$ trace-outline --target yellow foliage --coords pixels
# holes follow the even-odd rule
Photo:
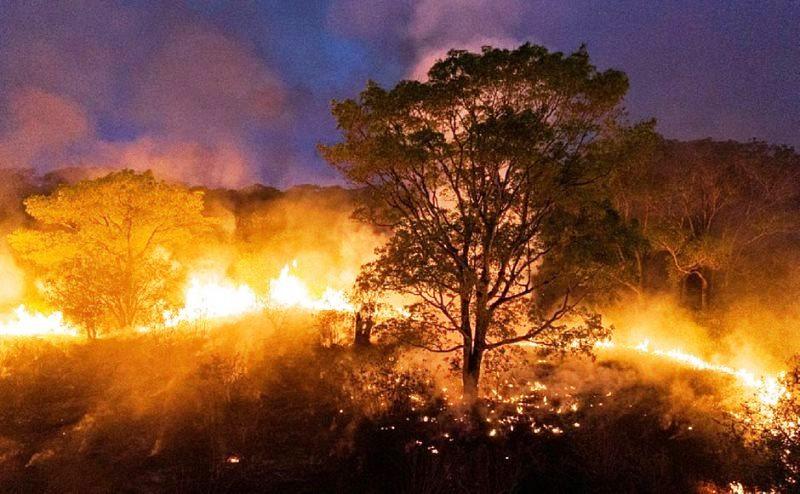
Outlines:
[[[128,328],[147,322],[168,303],[171,291],[175,289],[180,268],[179,260],[186,255],[196,236],[209,232],[214,222],[203,215],[203,193],[194,191],[156,179],[150,172],[140,173],[125,169],[98,179],[62,186],[49,196],[32,196],[25,201],[26,210],[37,222],[36,227],[17,230],[9,238],[10,244],[19,257],[36,267],[42,273],[47,297],[70,318],[86,327],[91,337],[98,328]]]

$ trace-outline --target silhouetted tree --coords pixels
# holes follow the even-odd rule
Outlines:
[[[358,100],[334,101],[333,112],[344,135],[343,143],[321,148],[326,158],[356,185],[367,187],[369,201],[360,212],[362,219],[392,228],[392,238],[379,251],[379,258],[365,268],[382,288],[414,298],[409,317],[403,320],[405,341],[439,352],[460,351],[465,395],[476,396],[484,353],[508,344],[532,342],[554,349],[589,350],[596,338],[606,336],[599,317],[580,306],[589,283],[612,257],[607,248],[621,225],[618,216],[604,203],[601,185],[608,173],[613,147],[602,144],[617,132],[622,100],[628,85],[625,74],[612,70],[597,72],[583,48],[568,56],[527,44],[513,51],[485,47],[480,54],[454,50],[431,68],[426,82],[404,81],[388,92],[371,82]]]

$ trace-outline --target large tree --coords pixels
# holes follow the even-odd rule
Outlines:
[[[35,227],[17,230],[10,237],[10,243],[20,257],[37,268],[41,275],[47,297],[72,320],[82,325],[92,339],[100,329],[129,329],[138,324],[145,324],[158,317],[176,286],[180,257],[197,235],[208,230],[211,223],[203,214],[203,194],[156,179],[150,172],[141,173],[125,170],[98,179],[81,181],[74,185],[63,185],[48,196],[33,196],[25,200],[26,212],[36,220]]]
[[[410,314],[406,321],[408,341],[436,351],[460,352],[465,397],[476,397],[484,353],[513,343],[530,342],[557,349],[588,350],[596,339],[606,334],[597,315],[587,312],[581,303],[605,262],[613,258],[605,247],[620,243],[620,218],[604,203],[603,186],[616,146],[611,144],[618,130],[622,99],[628,87],[626,75],[615,70],[597,71],[584,48],[572,54],[552,53],[542,47],[526,44],[512,51],[485,47],[480,54],[454,50],[430,69],[426,82],[404,81],[388,91],[371,82],[357,100],[334,101],[333,113],[343,134],[342,143],[320,147],[325,157],[354,184],[366,188],[366,203],[359,213],[366,220],[392,229],[391,239],[378,251],[379,258],[365,268],[362,278],[371,280],[373,286],[411,297]]]

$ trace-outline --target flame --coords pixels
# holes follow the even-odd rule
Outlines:
[[[231,319],[258,312],[265,307],[256,294],[249,286],[242,284],[236,284],[217,275],[209,274],[197,274],[191,276],[185,292],[185,302],[183,307],[176,312],[166,311],[164,315],[164,322],[167,327],[172,327],[184,322],[213,319]]]
[[[269,281],[269,289],[268,306],[278,308],[296,308],[311,311],[329,311],[352,312],[355,308],[348,302],[344,292],[327,287],[320,298],[313,297],[306,283],[290,272],[291,267],[297,267],[297,262],[292,260],[291,266],[287,264],[283,267],[278,277]]]
[[[44,314],[40,312],[32,312],[24,305],[18,305],[13,312],[0,318],[0,337],[57,336],[77,336],[78,332],[76,328],[66,323],[61,312],[55,312],[48,314]]]
[[[269,293],[265,300],[246,284],[237,284],[216,273],[197,273],[190,276],[184,294],[184,305],[176,311],[165,311],[163,315],[164,326],[170,327],[202,320],[216,320],[233,319],[261,312],[268,309],[293,309],[314,312],[327,310],[345,312],[353,311],[353,306],[348,301],[343,291],[327,287],[320,298],[312,296],[307,284],[289,271],[298,264],[294,260],[284,266],[278,277],[269,281]],[[78,336],[78,330],[64,321],[63,314],[57,311],[49,314],[31,311],[24,305],[20,305],[11,313],[0,317],[0,337],[16,336],[14,337],[54,335]]]
[[[260,297],[252,288],[245,284],[236,284],[219,274],[209,273],[200,273],[191,276],[185,292],[184,306],[176,312],[166,311],[164,315],[165,326],[173,327],[183,323],[207,320],[233,319],[271,309],[292,309],[312,312],[327,311],[352,312],[354,307],[348,301],[343,291],[327,287],[319,299],[313,296],[307,284],[291,272],[291,268],[297,266],[297,262],[293,261],[284,266],[277,278],[269,280],[269,291],[266,297]]]
[[[164,316],[164,326],[173,327],[183,323],[205,320],[235,319],[247,315],[275,309],[283,310],[288,309],[312,312],[325,311],[354,312],[354,307],[347,299],[343,291],[328,287],[316,298],[306,282],[291,272],[298,265],[296,260],[284,265],[277,277],[269,280],[267,296],[259,296],[249,285],[236,283],[217,273],[197,273],[191,276],[186,288],[183,307],[176,311],[165,311]],[[782,374],[760,375],[750,370],[712,363],[692,354],[676,348],[666,349],[651,347],[650,340],[646,339],[636,345],[614,342],[610,340],[596,343],[596,349],[619,349],[658,357],[699,370],[730,376],[742,387],[753,391],[753,400],[766,410],[775,406],[789,392],[781,383]],[[61,311],[48,314],[30,311],[25,305],[20,305],[12,313],[0,317],[0,336],[30,336],[49,335],[78,336],[78,330],[65,322]]]
[[[678,349],[664,350],[650,347],[650,340],[646,339],[636,345],[628,345],[615,343],[610,340],[596,343],[596,349],[622,349],[660,357],[685,365],[697,370],[713,372],[727,375],[733,378],[743,387],[754,391],[756,400],[761,404],[767,407],[774,407],[788,391],[780,382],[781,374],[759,376],[750,370],[711,363],[697,356]]]
[[[269,292],[267,297],[260,297],[250,286],[233,282],[218,273],[206,272],[196,273],[190,276],[184,294],[184,304],[179,310],[163,312],[163,321],[166,328],[204,320],[217,320],[234,319],[272,309],[291,309],[311,312],[326,311],[353,312],[354,307],[347,299],[343,291],[327,287],[320,297],[314,297],[305,282],[290,272],[291,268],[297,266],[297,262],[293,261],[284,266],[278,277],[269,281]],[[17,336],[15,337],[50,335],[77,336],[79,331],[64,321],[63,314],[57,311],[47,314],[31,311],[24,305],[20,305],[11,313],[0,317],[0,337]],[[146,333],[150,328],[141,328]]]

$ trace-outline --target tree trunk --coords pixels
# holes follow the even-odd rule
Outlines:
[[[473,404],[478,397],[478,388],[480,376],[480,361],[482,357],[482,352],[475,353],[477,347],[472,330],[470,299],[468,284],[464,283],[468,287],[462,290],[460,301],[461,330],[463,342],[462,357],[462,376],[463,398],[466,403]]]
[[[485,341],[488,324],[487,314],[485,310],[479,310],[476,319],[474,337],[469,346],[465,340],[464,361],[462,372],[462,379],[463,383],[465,400],[469,403],[473,403],[479,398],[480,394],[479,386],[482,364],[482,360],[485,350]]]
[[[693,270],[684,278],[681,284],[681,299],[684,304],[693,309],[702,312],[707,310],[709,302],[709,291],[710,285],[707,277],[699,270]]]
[[[87,336],[90,341],[93,341],[97,339],[97,332],[95,328],[91,326],[87,326],[86,329]]]
[[[636,249],[635,254],[637,277],[637,286],[638,290],[636,292],[637,299],[640,303],[643,299],[643,297],[646,286],[645,272],[644,267],[644,261],[640,252]]]
[[[462,372],[463,393],[465,402],[470,404],[475,402],[479,396],[479,385],[483,353],[483,349],[479,348],[474,348],[470,349],[465,346],[463,367]]]
[[[703,274],[698,272],[699,277],[701,282],[700,305],[700,310],[705,311],[708,307],[708,300],[709,284],[707,278]]]
[[[364,348],[370,346],[371,332],[375,322],[370,314],[364,315],[362,310],[359,310],[356,314],[355,318],[354,347],[359,348]]]

